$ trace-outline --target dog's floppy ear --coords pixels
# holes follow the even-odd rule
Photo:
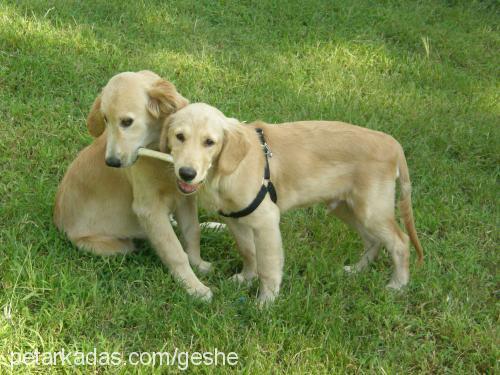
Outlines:
[[[188,100],[178,93],[174,85],[167,81],[160,79],[153,84],[152,88],[148,91],[149,99],[147,107],[152,116],[157,119],[163,116],[167,116],[186,106],[189,102]]]
[[[237,129],[225,129],[223,144],[219,157],[217,167],[220,174],[224,175],[228,175],[232,174],[249,151],[249,143],[245,137],[244,133]]]
[[[103,133],[105,129],[105,125],[104,118],[101,112],[101,95],[98,95],[93,104],[87,117],[87,126],[88,130],[92,136],[97,138]]]
[[[170,125],[171,121],[171,117],[167,117],[162,126],[162,130],[161,132],[159,150],[162,152],[166,153],[170,153],[170,150],[168,146],[168,132]]]

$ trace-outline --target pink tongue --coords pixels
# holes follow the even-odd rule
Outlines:
[[[192,185],[181,181],[179,181],[179,183],[182,189],[187,192],[194,192],[196,189],[196,185]]]

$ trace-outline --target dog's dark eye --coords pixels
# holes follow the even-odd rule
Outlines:
[[[104,115],[103,118],[104,118],[104,122],[107,123],[108,121],[107,117]]]
[[[176,133],[176,137],[180,142],[184,142],[185,141],[185,137],[184,137],[183,133],[178,133],[177,135]]]
[[[125,128],[126,128],[132,125],[132,124],[134,120],[131,118],[125,118],[127,119],[122,119],[120,125]]]
[[[204,142],[204,145],[207,147],[213,146],[216,143],[211,139],[207,138]]]

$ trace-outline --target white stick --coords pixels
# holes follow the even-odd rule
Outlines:
[[[144,156],[158,159],[164,161],[168,162],[173,163],[173,157],[169,154],[164,153],[144,148],[139,148],[138,153],[139,156]]]

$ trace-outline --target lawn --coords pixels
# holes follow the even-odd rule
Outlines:
[[[222,351],[238,353],[238,365],[189,367],[195,373],[242,371],[246,373],[493,373],[499,370],[499,232],[498,188],[500,137],[500,32],[500,7],[497,1],[260,1],[106,1],[1,1],[0,12],[0,373],[163,373],[166,369],[179,372],[178,366],[10,366],[11,352],[91,351],[124,353],[166,351]],[[92,141],[85,127],[85,116],[101,87],[117,72],[151,69],[177,85],[179,91],[192,101],[204,101],[241,120],[279,122],[306,119],[342,120],[392,134],[405,148],[413,184],[413,203],[417,228],[424,249],[426,262],[418,269],[412,249],[410,286],[401,294],[384,290],[393,266],[386,252],[368,272],[354,276],[344,274],[342,266],[357,260],[361,253],[361,240],[320,206],[288,213],[281,219],[286,258],[282,293],[274,305],[261,311],[255,304],[256,284],[246,289],[232,284],[227,278],[242,265],[227,232],[209,232],[202,235],[202,253],[216,268],[201,279],[215,290],[214,302],[207,304],[191,299],[173,279],[146,242],[137,253],[124,257],[105,259],[77,251],[52,223],[52,208],[57,185],[77,152]],[[202,212],[201,219],[217,219],[215,215]]]

